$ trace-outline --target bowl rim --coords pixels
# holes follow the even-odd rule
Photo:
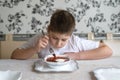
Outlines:
[[[64,65],[70,62],[72,60],[70,58],[65,55],[62,55],[56,54],[56,56],[65,57],[66,57],[70,60],[63,62],[52,62],[46,61],[48,57],[52,57],[54,55],[51,54],[46,56],[45,55],[44,62],[50,65],[60,65],[58,66],[63,65]]]

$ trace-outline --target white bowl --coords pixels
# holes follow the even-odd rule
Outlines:
[[[52,55],[48,55],[44,58],[44,62],[49,66],[47,67],[54,68],[58,68],[66,65],[69,64],[69,63],[71,59],[64,55],[56,55],[57,58],[54,62],[46,60],[49,58],[54,58],[54,56]],[[61,57],[66,59],[58,59],[58,57]]]

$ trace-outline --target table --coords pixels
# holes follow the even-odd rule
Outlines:
[[[109,58],[97,60],[83,60],[77,61],[79,66],[79,69],[73,72],[65,73],[64,72],[58,73],[42,73],[34,71],[33,65],[35,61],[39,60],[37,59],[33,59],[23,60],[7,59],[1,59],[0,62],[0,70],[3,71],[10,70],[14,71],[18,71],[22,72],[22,80],[96,80],[92,71],[98,68],[100,68],[105,67],[103,68],[110,67],[115,67],[120,68],[120,57],[111,57]]]

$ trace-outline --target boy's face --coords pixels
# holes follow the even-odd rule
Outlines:
[[[66,34],[62,34],[53,32],[49,32],[49,36],[50,44],[55,48],[61,48],[65,46],[68,41],[70,37],[70,35]]]

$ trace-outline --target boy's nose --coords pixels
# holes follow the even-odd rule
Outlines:
[[[56,48],[60,48],[62,44],[61,41],[58,41],[56,45],[58,47]]]

